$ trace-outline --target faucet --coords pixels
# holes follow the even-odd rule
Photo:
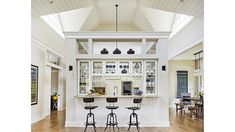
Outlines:
[[[118,87],[116,86],[114,86],[114,94],[113,92],[114,96],[118,94]]]

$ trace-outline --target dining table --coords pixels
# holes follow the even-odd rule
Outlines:
[[[202,98],[194,97],[182,97],[181,100],[186,100],[194,102],[194,105],[198,107],[199,109],[200,107],[201,115],[203,116],[204,111],[203,113],[204,100]],[[197,115],[199,112],[200,111],[197,111]]]

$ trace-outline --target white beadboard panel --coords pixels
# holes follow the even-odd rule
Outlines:
[[[64,29],[64,31],[91,31],[95,30],[102,31],[106,30],[109,31],[113,31],[113,24],[115,27],[115,4],[118,4],[118,28],[121,28],[117,30],[126,31],[134,31],[138,29],[141,31],[171,31],[173,21],[179,19],[173,17],[175,13],[190,16],[194,16],[194,18],[204,18],[204,0],[184,0],[181,3],[180,0],[54,0],[52,4],[49,2],[53,0],[33,0],[32,1],[32,17],[33,19],[43,15],[45,15],[57,13],[68,14],[67,12],[75,12],[77,9],[79,13],[70,16],[69,19],[61,17],[61,21]],[[125,27],[126,25],[130,25],[130,27],[125,29],[120,27]],[[87,9],[93,6],[92,11]],[[105,29],[100,29],[106,25]],[[87,10],[81,11],[86,8]]]
[[[100,24],[100,21],[97,13],[95,9],[96,8],[93,8],[90,14],[86,20],[83,24],[80,30],[81,31],[91,31],[95,28]]]
[[[129,25],[119,25],[119,30],[117,31],[140,31],[142,30],[138,28],[134,25],[133,24]],[[115,31],[115,25],[101,25],[97,26],[94,30],[93,28],[93,31]]]
[[[80,31],[80,29],[83,24],[90,14],[93,8],[94,7],[89,7],[87,8],[83,8],[75,10],[69,11],[64,12],[60,13],[59,14],[63,28],[63,31]]]
[[[98,12],[100,17],[101,23],[106,24],[115,24],[116,9],[115,5],[118,4],[118,23],[120,23],[129,24],[133,22],[134,18],[135,10],[137,6],[137,0],[118,0],[120,1],[112,0],[97,0],[96,2],[97,8],[97,12]]]
[[[154,31],[158,32],[156,31],[170,31],[172,23],[174,19],[175,14],[174,13],[158,10],[151,8],[143,8],[144,13],[147,19],[148,19],[154,30]]]
[[[37,13],[33,16],[37,16],[37,17],[50,14],[58,13],[66,11],[73,10],[81,8],[89,7],[94,5],[94,0],[31,0],[31,5],[32,9],[31,9],[33,13],[33,10],[37,10]],[[53,3],[49,2],[52,1],[53,1]]]
[[[195,14],[191,11],[194,10],[196,11],[193,12],[196,12],[202,9],[204,5],[204,0],[182,0],[185,2],[180,2],[180,0],[141,0],[141,2],[140,2],[143,7],[156,8],[154,9],[162,10],[175,13],[183,14],[192,16]],[[196,10],[195,8],[195,6],[199,6],[198,7]]]
[[[139,9],[136,11],[135,21],[134,19],[134,25],[143,31],[154,31],[153,27],[152,26],[148,20],[147,19],[142,9],[141,8],[137,8]]]

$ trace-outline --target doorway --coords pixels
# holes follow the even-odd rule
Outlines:
[[[45,97],[44,95],[45,103],[45,116],[47,116],[51,114],[51,111],[59,111],[63,110],[62,106],[64,105],[61,103],[65,102],[61,100],[65,99],[61,96],[65,95],[62,93],[64,92],[63,87],[62,73],[62,69],[53,67],[47,65],[46,67],[45,74]]]
[[[51,98],[51,104],[50,108],[52,108],[49,110],[53,111],[57,111],[58,109],[58,105],[59,89],[59,69],[53,68],[52,66],[51,71],[51,94],[50,92]]]
[[[188,93],[188,71],[177,71],[177,98],[181,98],[181,93]]]

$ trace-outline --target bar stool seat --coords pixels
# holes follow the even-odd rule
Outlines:
[[[85,106],[84,109],[94,109],[98,107],[99,106]]]
[[[127,109],[132,110],[139,110],[141,108],[139,107],[134,106],[132,107],[126,107]]]

